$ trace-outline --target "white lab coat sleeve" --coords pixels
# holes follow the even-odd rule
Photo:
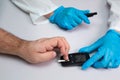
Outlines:
[[[47,21],[47,20],[48,19],[43,16],[51,12],[52,12],[56,9],[59,8],[49,0],[11,0],[15,5],[30,15],[31,21],[32,19],[33,24],[39,24],[43,23]]]
[[[119,31],[120,31],[120,0],[107,0],[110,6],[110,17],[108,21],[109,25],[109,29],[113,29]]]

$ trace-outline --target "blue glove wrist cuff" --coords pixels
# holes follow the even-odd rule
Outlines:
[[[120,36],[120,33],[115,30],[110,29],[107,33],[113,33],[119,36]]]
[[[56,16],[57,15],[62,11],[63,11],[64,7],[65,6],[61,6],[55,10],[53,14],[52,16],[51,14],[51,17],[49,19],[51,23],[54,23],[54,19]]]

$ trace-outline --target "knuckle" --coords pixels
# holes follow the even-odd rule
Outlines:
[[[61,41],[61,40],[65,40],[65,38],[61,36],[58,36],[54,38],[54,40]]]
[[[60,37],[61,40],[65,40],[65,38],[64,37]]]
[[[60,37],[60,39],[64,39],[65,38],[61,36],[57,36],[58,40]]]

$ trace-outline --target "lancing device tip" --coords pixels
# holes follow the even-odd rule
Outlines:
[[[66,62],[66,60],[58,60],[58,62]]]
[[[94,12],[86,14],[87,17],[91,17],[98,14],[96,13],[98,12]]]

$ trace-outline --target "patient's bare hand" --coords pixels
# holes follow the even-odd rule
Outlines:
[[[64,59],[67,60],[68,60],[68,54],[70,47],[66,40],[64,39],[66,38],[60,37],[55,37],[51,38],[44,38],[34,41],[27,41],[23,43],[19,51],[18,56],[22,58],[31,63],[36,63],[48,61],[56,57],[56,51],[55,53],[54,48],[58,48],[60,51],[63,56],[64,54]]]

